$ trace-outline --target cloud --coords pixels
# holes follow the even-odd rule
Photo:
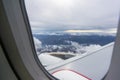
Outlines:
[[[116,28],[109,28],[111,29],[99,30],[101,29],[96,30],[98,29],[86,30],[67,30],[63,32],[70,33],[111,33],[115,34],[117,30]]]
[[[100,30],[67,30],[64,32],[71,33],[77,33],[75,32],[80,33],[87,33],[100,32],[104,32]]]
[[[119,16],[120,0],[25,0],[27,10],[30,22],[31,22],[32,29],[36,30],[38,29],[42,31],[46,31],[53,30],[53,31],[58,30],[63,30],[78,29],[100,29],[98,28],[104,29],[109,28],[113,28],[117,27],[118,17]]]
[[[35,37],[33,37],[36,50],[42,47],[42,42],[38,39]]]
[[[57,52],[55,53],[59,52],[68,53],[78,54],[82,54],[87,52],[91,52],[101,48],[101,47],[103,47],[98,44],[89,44],[91,45],[79,44],[78,42],[70,41],[66,41],[66,43],[70,44],[68,45],[61,45],[63,44],[59,45],[46,45],[41,47],[40,51],[37,52],[40,53],[52,53]],[[35,44],[38,45],[40,44]]]
[[[49,55],[50,54],[41,54],[39,55],[38,56],[39,60],[41,61],[42,65],[46,67],[52,65],[65,61],[63,59]]]

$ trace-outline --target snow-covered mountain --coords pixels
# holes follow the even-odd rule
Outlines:
[[[114,41],[115,40],[115,36],[111,35],[105,35],[107,36],[103,35],[76,35],[60,34],[53,34],[55,35],[49,34],[50,35],[46,34],[34,34],[33,37],[34,35],[34,40],[36,48],[38,54],[44,53],[59,52],[71,53],[76,54],[82,54],[88,52],[90,52],[99,48],[102,46]]]

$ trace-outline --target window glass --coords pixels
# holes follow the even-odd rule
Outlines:
[[[51,74],[58,69],[55,68],[60,67],[62,67],[62,69],[66,69],[65,65],[69,65],[67,68],[74,70],[74,65],[82,66],[84,68],[75,69],[75,71],[77,71],[93,79],[94,80],[100,80],[101,77],[99,75],[103,77],[106,73],[108,69],[108,67],[102,67],[101,65],[109,66],[113,47],[116,35],[118,22],[119,11],[120,5],[120,1],[118,0],[25,0],[26,8],[30,22],[32,32],[36,50],[37,52],[38,57],[43,65]],[[100,71],[102,68],[103,72],[99,73],[99,71],[94,72],[93,68],[96,68],[97,71],[97,67],[93,67],[92,65],[96,65],[100,67]],[[75,62],[73,66],[68,64],[72,64],[72,62]],[[77,65],[77,61],[82,63],[78,64]],[[108,56],[107,53],[111,53]],[[106,59],[106,62],[102,60]],[[90,55],[95,54],[92,56]],[[92,68],[88,67],[91,66]]]

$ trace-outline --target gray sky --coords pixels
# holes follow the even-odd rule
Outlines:
[[[116,26],[117,28],[119,14],[120,8],[120,0],[25,0],[27,10],[31,26],[33,31],[52,31],[52,32],[56,31],[60,31],[69,32],[72,30],[73,30],[76,32],[80,32],[80,30],[93,30],[91,31],[100,30],[109,30],[107,29],[115,30]],[[78,31],[75,31],[76,30]]]

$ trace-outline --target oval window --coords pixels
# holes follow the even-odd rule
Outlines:
[[[119,9],[120,5],[119,6],[120,1],[118,0],[65,0],[25,0],[26,7],[31,26],[31,28],[36,49],[38,57],[43,66],[54,76],[60,79],[68,79],[71,80],[67,76],[72,74],[71,79],[72,80],[72,76],[76,79],[87,80],[99,80],[103,78],[106,74],[108,71],[111,59],[113,47],[116,35],[118,22]]]

